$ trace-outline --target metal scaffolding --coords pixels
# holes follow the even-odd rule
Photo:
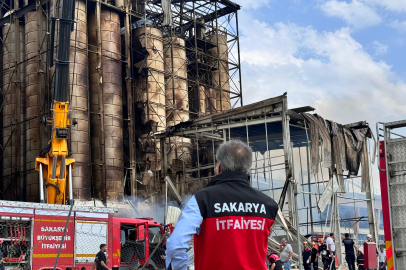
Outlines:
[[[240,6],[228,0],[210,1],[171,1],[169,8],[163,9],[160,1],[124,0],[109,1],[77,0],[75,14],[76,23],[71,35],[70,70],[70,105],[71,117],[78,119],[78,125],[69,132],[69,149],[77,161],[73,174],[74,197],[79,200],[99,199],[103,201],[122,201],[125,196],[150,195],[154,192],[161,192],[160,179],[154,176],[152,181],[143,179],[148,170],[159,170],[162,157],[161,147],[154,138],[154,132],[164,130],[170,126],[242,105],[242,95],[237,14]],[[57,52],[59,44],[51,44],[53,33],[52,24],[56,22],[56,36],[58,32],[59,1],[35,0],[18,1],[6,0],[0,5],[2,31],[1,42],[3,53],[2,61],[1,92],[2,173],[0,199],[38,201],[39,187],[38,174],[34,168],[34,160],[46,146],[50,137],[50,129],[46,124],[51,112],[54,77],[54,68],[49,64],[50,55]],[[175,160],[182,160],[182,166],[188,165],[190,158],[187,149],[191,143],[179,137],[171,141],[171,153]],[[142,184],[148,182],[149,190],[144,190]]]
[[[156,138],[160,139],[163,153],[168,145],[164,143],[171,137],[190,138],[193,158],[190,167],[177,166],[177,161],[171,164],[163,157],[160,172],[161,176],[171,178],[180,194],[192,194],[197,190],[204,187],[215,175],[215,151],[220,144],[231,139],[238,139],[247,143],[254,151],[251,173],[251,186],[263,192],[277,201],[282,212],[274,227],[270,244],[272,249],[273,241],[279,242],[283,238],[288,238],[297,254],[299,248],[296,242],[296,232],[300,233],[299,241],[304,241],[307,237],[327,235],[331,232],[335,232],[338,258],[341,263],[343,259],[340,249],[342,233],[349,232],[355,239],[359,233],[359,222],[367,222],[371,225],[368,232],[372,234],[377,240],[377,232],[374,212],[369,210],[374,208],[372,178],[370,178],[371,188],[360,196],[353,191],[361,188],[360,175],[354,175],[344,180],[344,191],[335,186],[331,197],[321,198],[330,183],[338,183],[338,177],[334,162],[327,168],[320,158],[319,173],[315,175],[310,173],[310,130],[302,114],[314,110],[310,107],[287,109],[287,96],[284,95],[241,107],[230,111],[205,116],[186,123],[180,123],[170,132],[155,134]],[[345,213],[340,213],[338,209],[344,205],[350,205],[353,209],[354,216],[349,216]],[[361,208],[368,208],[368,214],[361,216],[355,213]],[[365,127],[365,123],[347,125],[350,129]],[[319,211],[321,201],[328,206],[323,211]]]

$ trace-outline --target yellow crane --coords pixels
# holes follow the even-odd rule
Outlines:
[[[50,64],[51,68],[55,60],[55,75],[54,98],[52,110],[52,118],[48,120],[45,116],[42,120],[43,125],[52,124],[52,137],[48,144],[41,152],[40,156],[36,158],[35,169],[39,171],[40,197],[40,201],[52,204],[73,204],[72,175],[72,171],[74,168],[75,159],[69,157],[68,144],[69,127],[76,124],[76,120],[68,119],[69,107],[68,97],[69,81],[69,66],[70,36],[73,29],[74,18],[75,0],[65,0],[61,2],[61,7],[59,17],[59,34],[58,51],[57,60],[53,58],[54,51],[55,25],[57,20],[55,17],[55,1],[53,1],[53,15],[51,19],[51,49],[50,53],[51,57]],[[68,202],[66,190],[69,190]]]

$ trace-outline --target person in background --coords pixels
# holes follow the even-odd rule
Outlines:
[[[347,262],[349,269],[350,270],[355,270],[355,254],[354,249],[357,250],[357,248],[354,242],[350,237],[349,233],[346,233],[345,235],[345,239],[343,239],[343,243],[345,247],[346,262]]]
[[[384,264],[383,264],[381,269],[386,269],[387,265],[387,259],[386,257]]]
[[[279,247],[280,257],[282,263],[284,268],[284,270],[290,270],[292,262],[293,249],[292,248],[290,244],[288,244],[285,238],[283,238]]]
[[[369,242],[374,243],[376,242],[372,240],[372,235],[371,234],[367,234],[367,238],[366,238],[365,242]],[[376,254],[377,258],[379,254],[378,250],[378,247],[376,247]]]
[[[311,249],[312,253],[311,258],[311,262],[313,266],[313,268],[314,270],[318,270],[318,265],[319,251],[316,247],[316,246],[315,242],[312,242],[311,245]]]
[[[303,242],[304,250],[303,248],[302,254],[303,260],[304,270],[311,270],[311,261],[312,251],[308,246],[308,242],[304,241],[306,242]]]
[[[335,238],[334,233],[330,233],[330,237],[327,238],[326,243],[328,248],[329,254],[329,269],[335,269]]]
[[[385,252],[384,247],[381,246],[379,252],[378,251],[379,261],[379,269],[383,270],[387,269],[383,266],[385,264],[386,260],[386,250]]]
[[[326,264],[328,264],[328,252],[326,243],[326,239],[323,239],[322,242],[319,247],[319,253],[320,253],[323,265],[324,268],[322,269],[327,269]]]
[[[3,261],[4,262],[2,251],[2,247],[1,249],[3,243],[3,239],[0,238],[0,270],[4,270],[5,269],[4,265]]]
[[[107,250],[107,245],[105,244],[101,244],[100,246],[100,250],[96,255],[95,261],[93,265],[92,270],[96,267],[96,270],[111,270],[107,265],[107,259],[105,253]]]
[[[282,270],[282,264],[280,258],[277,254],[273,253],[272,253],[269,251],[267,251],[267,256],[269,264],[269,270]]]
[[[362,251],[358,249],[357,256],[357,260],[358,270],[365,270],[364,267],[364,256]]]

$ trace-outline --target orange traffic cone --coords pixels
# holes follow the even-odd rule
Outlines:
[[[337,258],[337,255],[335,255],[335,266],[337,270],[339,266]]]

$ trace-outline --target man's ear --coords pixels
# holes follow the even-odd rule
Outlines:
[[[221,169],[220,162],[218,159],[216,169],[216,174],[220,174],[221,173]]]

